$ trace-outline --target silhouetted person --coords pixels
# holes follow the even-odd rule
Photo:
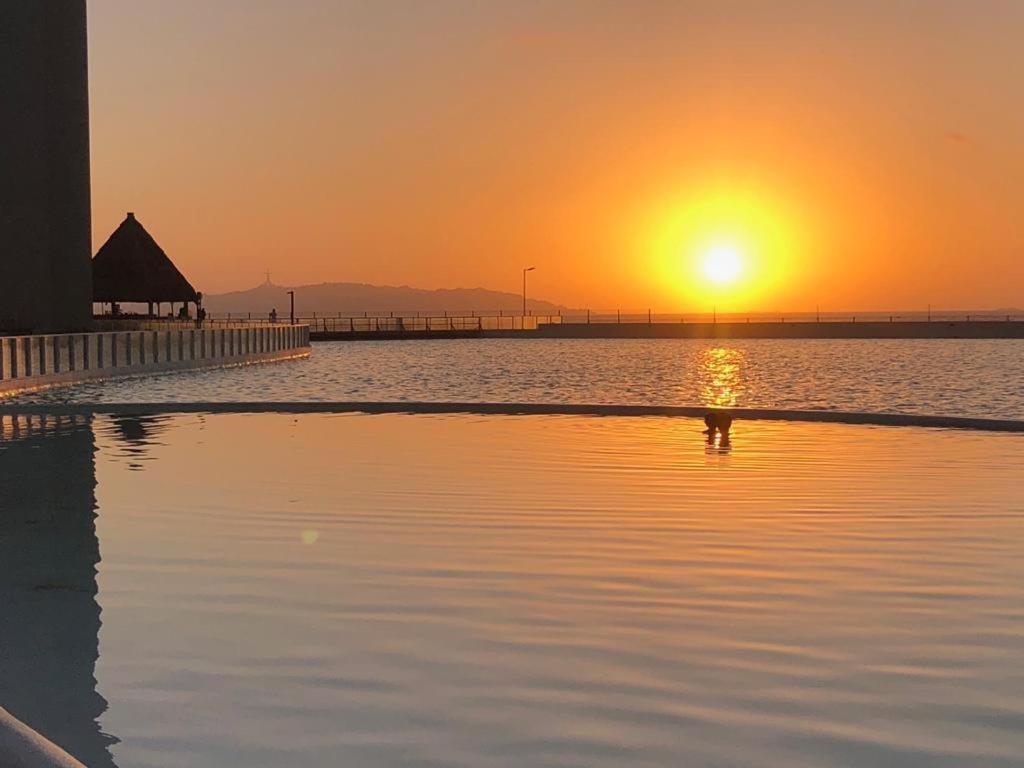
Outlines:
[[[271,311],[269,315],[270,322],[276,324],[278,319],[278,315],[275,307]]]
[[[729,413],[722,411],[709,411],[705,416],[704,420],[706,427],[705,433],[708,437],[708,443],[714,443],[716,432],[721,435],[721,445],[728,445],[730,438],[730,432],[733,418]]]

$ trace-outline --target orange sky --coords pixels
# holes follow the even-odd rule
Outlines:
[[[703,311],[712,303],[725,310],[879,309],[937,307],[990,308],[1024,305],[1024,61],[1021,52],[1024,6],[1019,0],[810,2],[522,0],[512,2],[275,0],[91,0],[94,224],[97,247],[132,209],[201,291],[212,292],[252,287],[270,270],[279,285],[339,280],[432,287],[477,286],[518,291],[521,266],[536,264],[531,293],[575,307]],[[739,283],[715,290],[693,268],[706,243],[724,238],[739,243],[748,269]]]

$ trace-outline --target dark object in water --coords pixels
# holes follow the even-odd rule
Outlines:
[[[723,441],[728,441],[733,418],[728,412],[722,411],[710,411],[704,416],[704,421],[707,428],[704,433],[708,435],[709,440],[713,440],[716,431],[721,434]]]

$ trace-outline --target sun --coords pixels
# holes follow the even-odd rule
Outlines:
[[[705,275],[711,282],[722,285],[734,282],[740,276],[743,269],[743,264],[739,251],[734,246],[717,245],[710,248],[702,255],[702,268]]]

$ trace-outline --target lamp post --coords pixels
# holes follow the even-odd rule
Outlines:
[[[531,266],[523,269],[523,310],[522,312],[524,319],[527,314],[527,273],[535,270],[537,267]]]
[[[293,325],[295,324],[295,293],[293,289],[287,292],[290,297],[290,324]]]

